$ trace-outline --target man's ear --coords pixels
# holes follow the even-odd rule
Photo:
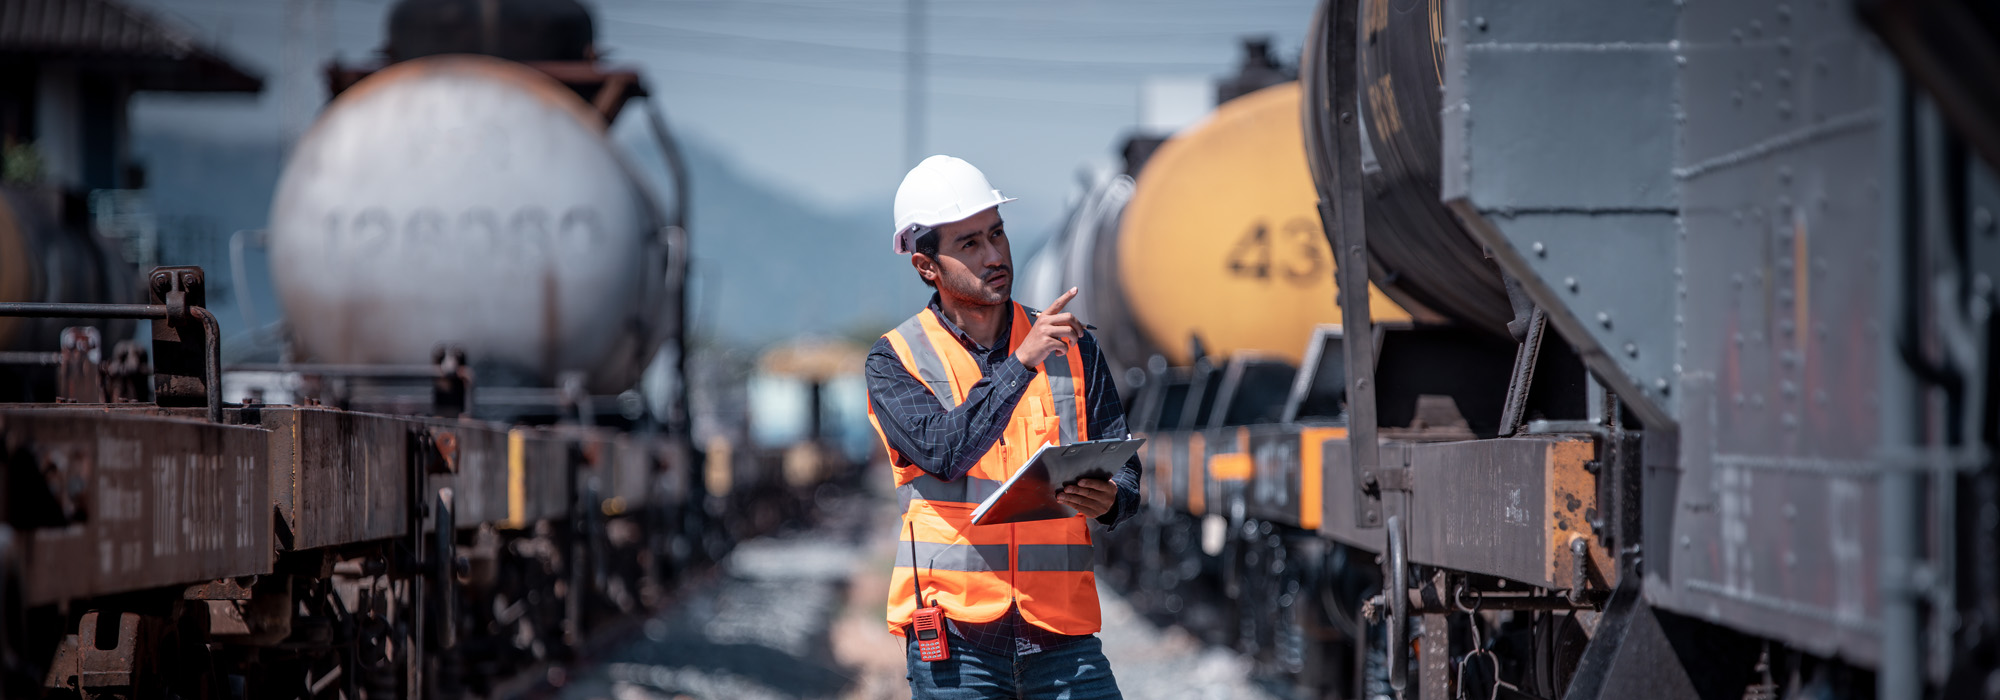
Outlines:
[[[913,253],[911,257],[912,264],[919,272],[922,278],[933,283],[938,282],[938,267],[934,259],[922,253]]]

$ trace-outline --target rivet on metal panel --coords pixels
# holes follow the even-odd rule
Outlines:
[[[1607,330],[1611,329],[1613,325],[1610,315],[1607,312],[1599,311],[1596,316],[1598,322]]]
[[[1481,31],[1487,30],[1488,26],[1487,20],[1483,16],[1474,18],[1474,26]]]
[[[1789,100],[1779,100],[1777,107],[1778,114],[1781,119],[1790,119],[1792,112],[1792,107]]]
[[[1973,213],[1973,222],[1974,230],[1989,237],[2000,231],[2000,227],[1996,227],[1996,220],[1991,210],[1985,207],[1977,207]]]
[[[1749,25],[1750,33],[1752,37],[1761,37],[1763,33],[1763,27],[1760,20],[1752,20]]]
[[[1577,293],[1579,290],[1579,285],[1575,277],[1566,277],[1564,283],[1567,289],[1572,293]]]
[[[1691,548],[1691,538],[1684,534],[1680,539],[1681,548],[1686,549]]]
[[[1670,385],[1669,380],[1663,377],[1655,379],[1655,388],[1663,395],[1670,393]]]
[[[1639,351],[1637,346],[1635,343],[1627,342],[1624,347],[1626,354],[1631,358],[1636,359],[1639,355]]]
[[[1545,245],[1539,241],[1532,242],[1532,251],[1539,257],[1546,258],[1547,254]]]
[[[1781,55],[1789,55],[1791,51],[1792,45],[1791,39],[1788,37],[1780,37],[1777,43],[1778,49]]]
[[[1340,113],[1340,121],[1344,124],[1348,124],[1352,122],[1352,113],[1346,112]]]

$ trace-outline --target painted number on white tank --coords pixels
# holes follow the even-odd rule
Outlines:
[[[603,242],[603,220],[596,208],[587,206],[569,207],[558,216],[543,206],[526,206],[505,214],[488,207],[476,207],[452,214],[428,206],[400,215],[380,207],[370,207],[351,214],[339,210],[329,211],[325,218],[325,240],[329,252],[363,251],[378,253],[430,249],[437,246],[468,245],[489,246],[517,258],[528,253],[549,253],[555,245],[590,246]]]
[[[1230,275],[1266,282],[1276,279],[1301,287],[1311,286],[1325,281],[1329,256],[1323,235],[1317,226],[1305,218],[1295,218],[1284,221],[1274,232],[1268,221],[1257,219],[1232,246],[1226,258],[1226,268]]]

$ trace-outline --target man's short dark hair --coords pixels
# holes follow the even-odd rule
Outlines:
[[[939,249],[939,236],[935,228],[926,227],[918,229],[923,232],[914,240],[913,251],[930,257],[933,261],[937,261]],[[923,278],[920,272],[920,279],[928,286],[936,288],[936,283],[929,279]]]

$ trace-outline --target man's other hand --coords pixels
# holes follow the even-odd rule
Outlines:
[[[1117,487],[1108,481],[1096,479],[1081,479],[1074,485],[1066,487],[1058,494],[1057,501],[1076,510],[1089,518],[1098,518],[1109,512],[1115,501]]]

